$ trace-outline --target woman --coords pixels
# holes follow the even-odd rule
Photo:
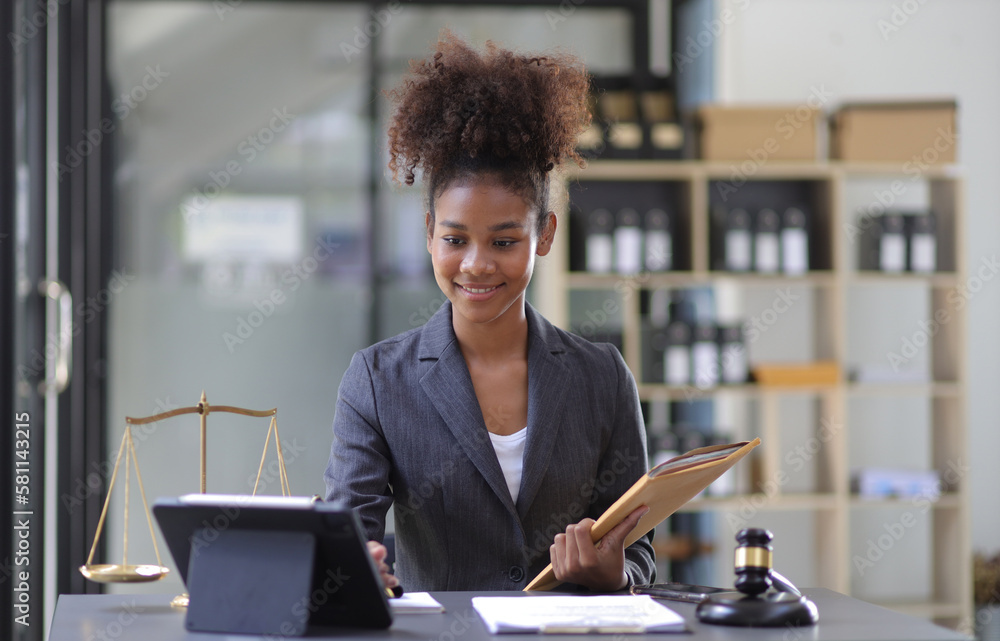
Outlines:
[[[549,173],[564,160],[581,160],[574,151],[576,136],[590,122],[586,105],[588,78],[579,61],[571,56],[522,56],[489,44],[481,54],[446,32],[431,59],[412,64],[410,74],[390,96],[397,108],[389,128],[390,169],[411,185],[420,169],[427,195],[427,242],[437,283],[448,300],[427,324],[356,353],[339,389],[330,462],[326,472],[327,498],[357,508],[370,539],[382,541],[388,507],[394,507],[397,576],[411,590],[520,590],[551,560],[558,579],[596,591],[612,591],[652,581],[655,566],[647,537],[624,549],[623,541],[647,509],[643,506],[595,545],[588,532],[594,520],[646,471],[645,438],[634,380],[614,346],[594,344],[555,328],[524,301],[536,257],[549,253],[558,221],[548,208]],[[373,542],[373,555],[384,569],[385,548]]]

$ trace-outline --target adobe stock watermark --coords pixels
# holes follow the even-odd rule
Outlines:
[[[141,80],[128,91],[121,94],[112,101],[111,108],[118,121],[104,117],[96,126],[88,130],[81,130],[81,139],[74,144],[65,146],[62,162],[52,161],[51,167],[56,173],[59,181],[78,167],[83,164],[84,160],[100,147],[106,137],[115,131],[119,123],[125,120],[139,104],[146,100],[151,92],[160,86],[171,73],[161,70],[159,64],[154,67],[146,66],[146,73]]]
[[[398,500],[394,501],[394,516],[398,524],[403,524],[408,519],[416,515],[426,502],[436,496],[444,486],[447,480],[457,472],[459,468],[456,461],[464,457],[464,446],[457,442],[451,445],[448,455],[442,459],[438,468],[430,473],[419,483],[408,488],[408,495],[405,501]],[[492,447],[487,431],[473,430],[469,433],[471,438],[478,447]]]
[[[967,635],[976,639],[982,639],[985,641],[989,638],[984,634],[989,628],[994,619],[1000,612],[1000,590],[994,587],[991,591],[989,598],[992,600],[985,604],[977,604],[976,610],[972,617],[965,615],[956,627],[957,631]]]
[[[102,628],[88,630],[88,641],[92,640],[101,641],[115,641],[121,638],[127,628],[134,624],[139,615],[145,611],[146,607],[137,605],[134,598],[129,602],[122,601],[119,605],[120,610],[116,616],[105,624]]]
[[[717,192],[723,202],[727,202],[730,195],[734,193],[762,168],[768,163],[771,157],[780,151],[783,143],[791,138],[803,127],[813,122],[816,114],[833,97],[833,93],[822,85],[809,87],[809,94],[804,102],[782,115],[775,123],[773,127],[775,135],[767,137],[755,149],[747,148],[745,152],[747,157],[739,165],[730,164],[730,180],[717,183]]]
[[[908,191],[908,185],[920,180],[944,154],[955,146],[957,137],[953,124],[946,128],[938,128],[934,140],[919,153],[914,155],[901,166],[901,172],[910,178],[906,181],[897,179],[890,183],[888,188],[875,190],[871,201],[860,210],[860,215],[856,221],[843,223],[843,230],[849,241],[853,243],[872,227],[878,217],[894,206],[900,197]]]
[[[771,476],[758,483],[759,492],[740,497],[738,510],[726,512],[726,520],[734,534],[747,526],[749,522],[774,499],[791,479],[789,473],[783,467],[774,471]],[[818,456],[825,446],[843,430],[844,424],[828,417],[821,420],[815,435],[787,451],[783,459],[784,464],[795,473],[801,472],[812,460]]]
[[[901,3],[893,4],[888,18],[880,18],[876,24],[884,41],[888,42],[893,35],[898,32],[918,13],[922,6],[926,4],[927,0],[903,0]]]
[[[636,464],[641,462],[640,467],[645,468],[645,458],[627,448],[623,451],[618,449],[596,478],[584,482],[578,489],[577,499],[569,503],[562,512],[554,512],[549,515],[549,524],[543,529],[535,530],[532,541],[522,546],[522,552],[527,563],[531,563],[548,552],[556,534],[564,532],[567,525],[580,521],[586,514],[586,509],[628,474],[629,481],[636,468]]]
[[[618,297],[610,296],[603,301],[600,306],[595,309],[588,310],[583,314],[586,318],[577,329],[579,335],[590,340],[597,336],[605,326],[609,324],[610,320],[622,310],[622,306],[628,302],[630,298],[645,286],[651,278],[651,272],[645,270],[635,274],[627,275],[620,278],[612,285],[612,289]]]
[[[87,499],[94,495],[99,494],[104,487],[106,482],[113,474],[115,457],[110,457],[100,461],[91,461],[89,467],[91,471],[83,478],[77,477],[71,489],[60,496],[60,502],[69,515],[73,515],[76,509],[82,506]],[[125,429],[131,429],[133,441],[138,444],[142,444],[159,429],[160,422],[142,424],[127,425]],[[180,408],[168,397],[164,400],[156,398],[156,407],[149,413],[150,416]]]
[[[70,333],[72,337],[78,336],[83,330],[85,326],[95,320],[110,304],[114,297],[122,293],[131,281],[135,280],[135,275],[122,270],[114,269],[111,274],[107,285],[94,295],[89,296],[75,307]],[[46,363],[55,359],[58,355],[62,345],[67,344],[68,338],[61,331],[47,333],[45,344],[41,351],[34,349],[29,357],[29,362],[18,366],[17,370],[20,380],[28,384],[32,378],[40,376],[45,372]]]
[[[380,35],[383,29],[389,25],[393,18],[403,10],[400,0],[390,0],[384,8],[369,10],[370,19],[362,25],[353,27],[354,37],[351,42],[341,41],[339,46],[346,62],[351,62],[353,58],[360,57],[363,50],[369,46],[372,40]]]
[[[697,369],[694,373],[694,383],[684,386],[685,400],[689,402],[699,398],[719,380],[718,372],[730,366],[737,360],[745,360],[748,347],[757,341],[777,323],[780,317],[789,311],[801,298],[801,294],[795,294],[790,287],[775,290],[776,294],[769,307],[759,314],[753,316],[742,323],[744,342],[722,351],[719,362],[713,362],[709,367]]]
[[[209,179],[200,189],[196,189],[194,195],[180,205],[185,222],[193,218],[205,215],[211,201],[220,196],[236,176],[242,173],[244,166],[252,163],[288,126],[297,116],[288,112],[287,106],[280,108],[272,108],[272,115],[267,124],[259,128],[257,132],[248,136],[237,145],[236,150],[244,161],[229,160],[222,169],[209,172]]]
[[[447,298],[443,296],[432,298],[427,305],[421,306],[418,311],[411,314],[408,319],[409,326],[413,328],[421,326],[427,322],[437,311],[443,305],[447,302]]]
[[[462,612],[458,612],[454,614],[452,623],[435,638],[427,641],[455,641],[463,636],[476,625],[480,623],[481,620],[474,610],[468,609]]]
[[[256,492],[263,493],[273,483],[278,482],[280,487],[281,471],[281,465],[277,458],[271,460],[272,461],[262,468],[259,480],[256,472],[251,473],[247,478],[247,487],[253,489],[256,485]],[[293,463],[303,454],[309,450],[304,444],[300,444],[298,440],[293,438],[289,445],[282,447],[282,458],[286,468]]]
[[[289,292],[295,292],[312,276],[321,264],[333,256],[340,243],[331,242],[325,237],[319,237],[312,252],[299,262],[283,272],[280,277],[281,285],[274,288],[266,295],[253,301],[254,310],[244,315],[238,315],[234,331],[224,331],[221,337],[230,354],[234,353],[237,347],[244,344],[288,299],[285,292],[286,287]]]
[[[971,470],[969,465],[960,458],[948,462],[941,474],[938,486],[933,492],[926,492],[918,494],[911,499],[912,509],[901,514],[899,518],[891,522],[883,522],[883,531],[867,540],[864,554],[855,554],[851,560],[858,575],[862,577],[892,550],[918,523],[917,516],[925,514],[931,509],[940,492],[949,487],[955,487],[966,478]]]
[[[213,0],[213,9],[220,21],[225,21],[226,15],[235,11],[237,7],[241,6],[243,4],[243,0]]]
[[[930,344],[939,331],[953,320],[955,312],[961,311],[986,285],[992,281],[1000,270],[1000,260],[995,253],[992,257],[982,259],[977,270],[962,283],[949,291],[946,297],[947,306],[936,308],[930,318],[917,321],[917,329],[911,334],[900,338],[900,348],[898,352],[892,350],[885,355],[894,372],[899,372],[901,368],[907,365]]]
[[[575,12],[577,7],[585,3],[587,0],[561,0],[557,10],[546,10],[545,17],[551,30],[555,31],[560,23],[567,21]]]
[[[710,20],[703,20],[701,27],[696,34],[687,36],[675,49],[672,58],[673,67],[677,73],[683,73],[685,68],[711,48],[725,30],[736,22],[738,16],[727,7],[720,12],[718,17]],[[749,7],[751,0],[740,0],[735,3],[742,12]]]
[[[24,15],[16,27],[16,32],[8,32],[7,37],[15,54],[20,53],[25,44],[39,33],[47,28],[48,21],[56,16],[61,6],[68,4],[71,0],[47,0],[44,9],[39,8],[30,15]]]

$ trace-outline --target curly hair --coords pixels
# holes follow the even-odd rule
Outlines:
[[[548,173],[568,159],[582,166],[585,160],[575,151],[577,137],[591,121],[587,101],[590,80],[580,60],[571,54],[524,55],[503,49],[488,41],[484,52],[478,52],[449,32],[444,30],[430,59],[410,62],[410,72],[396,89],[386,93],[396,107],[388,128],[389,167],[394,178],[412,186],[418,169],[423,172],[429,211],[434,214],[433,202],[448,186],[467,179],[487,177],[538,207],[539,228],[544,227],[547,212]]]

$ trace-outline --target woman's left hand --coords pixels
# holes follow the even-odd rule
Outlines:
[[[628,578],[624,570],[624,540],[649,510],[648,506],[641,506],[635,510],[618,525],[610,531],[595,544],[592,540],[590,532],[595,520],[587,518],[577,523],[568,525],[565,533],[557,534],[550,549],[551,562],[557,579],[583,585],[594,591],[611,592],[623,589],[628,583]]]

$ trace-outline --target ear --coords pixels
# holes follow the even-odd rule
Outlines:
[[[426,239],[428,252],[431,252],[432,247],[433,231],[433,224],[430,212],[428,210],[425,214],[425,219]]]
[[[546,224],[539,238],[536,250],[536,254],[540,256],[544,256],[548,254],[551,249],[557,226],[557,220],[554,211],[548,212]]]

